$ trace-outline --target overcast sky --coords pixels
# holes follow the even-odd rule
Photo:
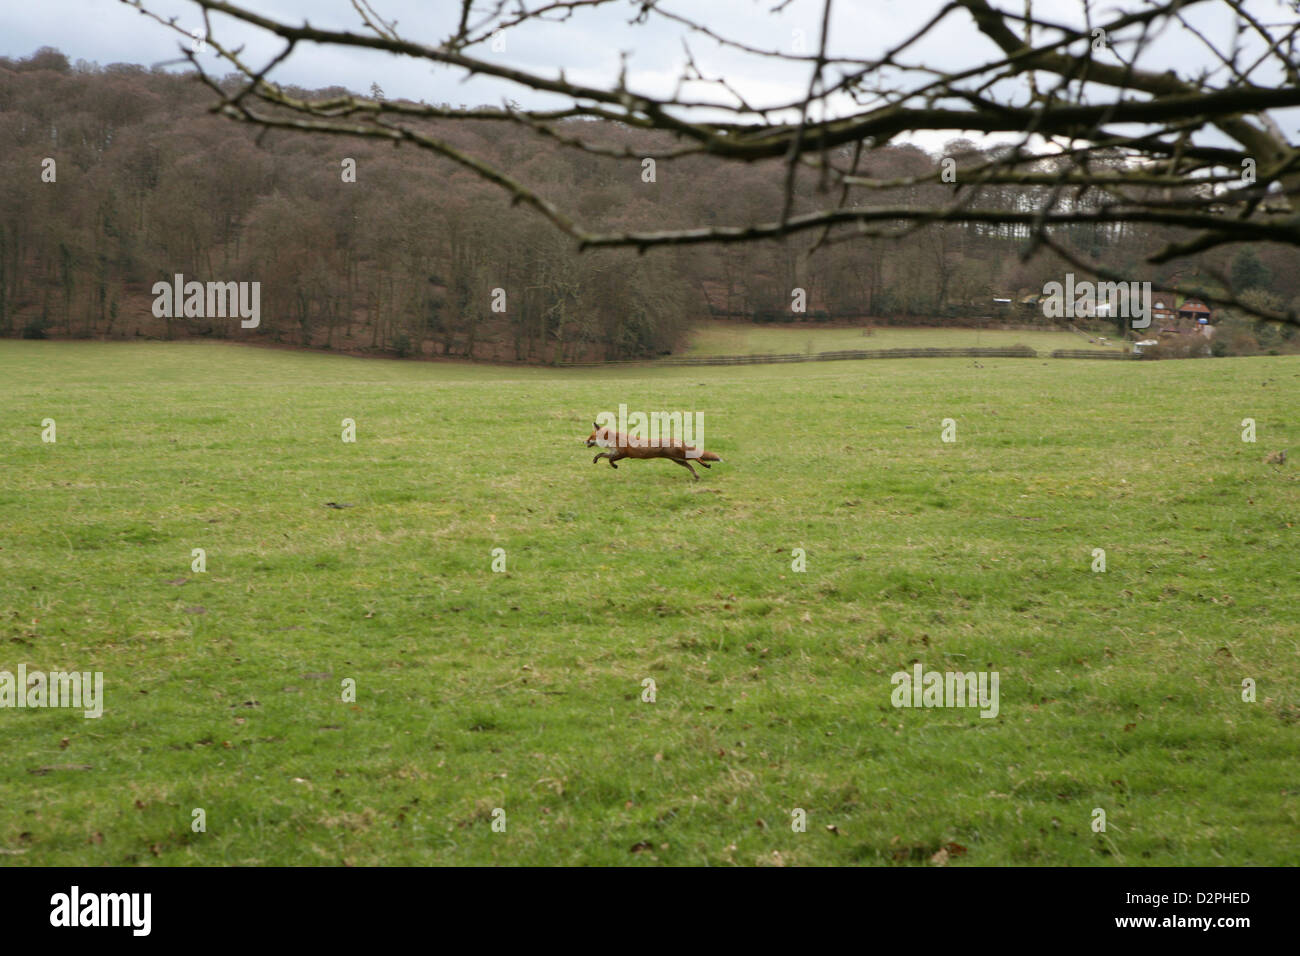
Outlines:
[[[706,74],[723,75],[754,104],[792,101],[806,93],[809,68],[722,49],[715,42],[655,16],[641,26],[628,26],[636,5],[622,0],[579,14],[564,23],[533,23],[505,34],[505,51],[494,52],[485,44],[470,52],[527,70],[555,76],[561,67],[574,82],[608,86],[618,76],[621,52],[628,53],[629,86],[651,94],[670,94],[684,62],[683,37]],[[20,58],[45,45],[57,47],[74,60],[152,65],[176,60],[180,37],[116,0],[0,0],[0,54]],[[270,76],[277,81],[312,88],[340,85],[361,93],[377,82],[388,97],[458,105],[499,104],[509,97],[527,107],[555,106],[557,102],[503,81],[479,77],[468,81],[450,69],[377,52],[306,45]],[[815,52],[820,30],[821,0],[795,0],[778,15],[769,12],[777,0],[665,0],[662,8],[699,18],[719,34],[761,48],[791,51],[801,39],[808,53]],[[833,7],[830,52],[867,56],[878,54],[911,32],[942,6],[942,0],[841,0]],[[975,30],[967,13],[958,11],[914,52],[912,59],[954,70],[993,55],[993,45]],[[372,0],[376,9],[410,39],[435,43],[449,34],[460,5],[456,0]],[[349,0],[253,0],[248,5],[267,17],[328,28],[365,32]],[[1158,39],[1144,66],[1174,70],[1185,76],[1211,63],[1211,54],[1187,32],[1175,27]],[[214,16],[214,34],[228,45],[246,44],[249,63],[259,64],[280,50],[280,42],[221,16]],[[1230,12],[1225,3],[1209,2],[1190,10],[1188,20],[1226,49],[1230,43]],[[148,7],[190,29],[202,29],[197,5],[182,0],[147,0]],[[1044,19],[1081,24],[1081,0],[1036,0],[1033,12]],[[1253,0],[1252,12],[1269,24],[1294,22],[1293,0]],[[1094,4],[1094,22],[1139,6],[1138,0],[1113,0]],[[1300,109],[1274,114],[1292,138],[1300,124]],[[689,90],[698,99],[723,96],[717,87],[695,86]],[[1023,0],[994,0],[995,5],[1020,13]],[[217,73],[228,72],[209,50],[206,55]],[[1257,83],[1276,84],[1277,75],[1260,73]],[[941,135],[920,145],[932,149],[950,137]]]

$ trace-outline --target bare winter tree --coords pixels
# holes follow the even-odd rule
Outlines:
[[[888,48],[845,51],[833,32],[833,0],[823,0],[805,50],[754,47],[661,0],[462,0],[454,25],[443,38],[407,37],[379,11],[379,0],[350,0],[359,18],[357,33],[290,24],[223,0],[193,0],[206,25],[206,43],[234,68],[238,81],[212,76],[191,49],[189,30],[149,9],[148,0],[122,0],[183,35],[182,49],[215,96],[214,112],[261,127],[383,139],[427,149],[468,169],[533,209],[583,249],[744,242],[808,234],[810,250],[847,240],[889,238],[939,223],[980,224],[1024,236],[1024,256],[1046,247],[1081,269],[1110,280],[1132,279],[1067,240],[1072,228],[1175,227],[1178,237],[1145,250],[1148,263],[1162,264],[1227,244],[1274,242],[1300,248],[1300,150],[1272,112],[1300,105],[1299,0],[1159,0],[1103,5],[1081,0],[1066,22],[1037,16],[1030,0],[949,0]],[[606,163],[668,163],[698,156],[729,164],[769,160],[784,163],[784,200],[765,220],[654,230],[596,231],[518,176],[452,144],[440,132],[451,122],[479,123],[508,121]],[[633,88],[625,72],[605,86],[573,82],[560,70],[540,72],[514,65],[491,44],[535,23],[567,23],[599,8],[626,8],[631,28],[668,23],[685,37],[681,74],[669,95]],[[267,77],[307,44],[379,51],[496,79],[558,99],[555,109],[524,109],[511,100],[497,108],[462,108],[352,95],[305,99]],[[933,133],[1002,136],[1003,146],[945,158],[923,174],[882,179],[863,174],[871,155],[897,140]],[[694,50],[703,44],[766,67],[804,69],[807,86],[784,102],[754,103],[739,79],[706,73]],[[278,54],[257,64],[219,35],[223,16],[283,42]],[[970,66],[936,62],[930,38],[956,23],[968,30],[976,53]],[[657,152],[637,152],[601,137],[601,125],[600,120],[671,136]],[[1296,317],[1237,300],[1225,276],[1222,290],[1186,289],[1260,316],[1297,323]],[[1209,32],[1196,14],[1213,7],[1232,28]],[[913,188],[930,201],[899,204],[893,198]],[[790,2],[773,0],[772,16],[783,15]],[[1170,36],[1181,54],[1169,70]]]

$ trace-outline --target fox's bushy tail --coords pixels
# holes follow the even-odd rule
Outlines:
[[[711,461],[722,462],[723,460],[715,453],[707,451],[703,451],[699,456],[700,461]]]

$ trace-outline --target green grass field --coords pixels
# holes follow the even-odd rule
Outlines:
[[[719,368],[552,370],[370,360],[213,344],[0,343],[0,669],[103,671],[103,717],[62,709],[0,709],[0,864],[193,864],[1295,864],[1300,830],[1300,656],[1297,645],[1296,516],[1300,359],[1286,357],[1167,362],[904,360]],[[593,464],[584,440],[595,415],[623,402],[632,409],[704,411],[707,446],[727,459],[698,480],[666,461]],[[1000,709],[992,719],[965,708],[893,708],[891,673],[925,669],[999,672]],[[1257,421],[1258,443],[1242,442],[1242,419]],[[956,420],[956,443],[940,441],[942,419]],[[44,418],[56,420],[57,444],[41,442]],[[193,548],[206,549],[206,574],[191,571]],[[341,441],[342,419],[356,420],[356,443]],[[1264,455],[1287,447],[1293,461],[1269,465]],[[1094,548],[1106,549],[1106,573],[1092,572]],[[506,572],[492,572],[493,548],[505,549]],[[792,830],[793,810],[806,811],[807,832]],[[792,570],[794,548],[806,551],[806,572]]]
[[[893,327],[873,328],[867,336],[862,328],[825,328],[815,324],[763,325],[729,322],[711,322],[700,325],[692,334],[684,353],[691,356],[810,353],[861,349],[1006,347],[1026,345],[1045,355],[1056,349],[1123,349],[1112,337],[1107,345],[1089,341],[1087,337],[1066,331],[1052,330],[1034,331],[968,328],[915,328]]]

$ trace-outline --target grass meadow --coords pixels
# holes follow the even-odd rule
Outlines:
[[[63,709],[0,709],[0,865],[445,864],[1075,865],[1294,864],[1300,854],[1300,656],[1297,645],[1297,357],[1164,362],[907,360],[716,368],[546,369],[372,360],[215,344],[121,344],[0,341],[0,669],[103,671],[104,716]],[[593,462],[584,440],[597,412],[630,409],[704,411],[707,447],[725,458],[697,481],[667,461]],[[999,672],[1000,710],[892,707],[892,673],[925,669]],[[41,442],[43,419],[55,419],[57,442]],[[942,419],[956,421],[956,442],[941,442]],[[342,442],[342,419],[356,420],[356,442]],[[1288,447],[1294,460],[1275,466],[1264,456]],[[1255,419],[1258,441],[1243,442],[1243,418]],[[206,572],[192,570],[194,548],[206,551]]]

